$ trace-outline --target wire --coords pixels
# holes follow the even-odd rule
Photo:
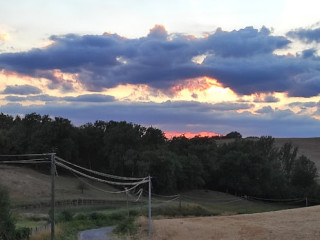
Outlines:
[[[26,157],[31,156],[45,156],[47,157],[55,153],[43,153],[41,154],[23,154],[7,155],[0,155],[0,157],[15,157],[28,156]]]
[[[166,196],[168,195],[161,195],[153,193],[150,193],[153,195],[158,197],[169,198],[179,197],[180,195],[179,194],[173,195],[169,196],[171,195]]]
[[[0,161],[0,163],[7,164],[17,164],[21,163],[19,164],[32,163],[50,163],[50,161],[42,159],[29,159],[27,160],[16,160],[4,161]]]
[[[279,202],[285,202],[300,201],[301,199],[302,198],[288,199],[271,199],[261,198],[249,196],[246,197],[249,198],[256,200],[266,201]]]
[[[89,169],[85,168],[75,164],[69,162],[57,156],[56,155],[56,159],[63,162],[71,165],[75,167],[77,167],[81,169],[98,175],[111,178],[122,180],[145,180],[149,177],[140,178],[124,177],[112,175],[104,173],[103,173]]]
[[[139,193],[138,197],[135,201],[134,199],[134,202],[138,202],[140,199],[142,195],[143,191],[142,187],[137,193]]]
[[[74,172],[84,177],[101,182],[107,183],[113,185],[133,185],[142,184],[148,182],[150,181],[148,180],[144,180],[137,182],[127,182],[129,183],[116,182],[105,180],[88,175],[78,171],[61,163],[56,161],[56,163],[57,165]]]
[[[165,204],[173,202],[179,199],[181,197],[177,197],[166,201],[160,202],[162,203],[157,204],[157,206],[165,205]]]
[[[186,195],[182,195],[180,196],[188,199],[203,201],[207,201],[209,202],[216,201],[225,201],[234,200],[234,198],[207,198],[193,197]]]
[[[82,179],[73,172],[72,172],[78,179],[92,188],[96,189],[96,190],[111,194],[116,194],[125,193],[126,191],[130,191],[134,189],[140,185],[141,184],[138,184],[129,189],[120,191],[108,191],[97,187],[89,183]]]
[[[221,203],[222,204],[227,204],[240,201],[243,201],[245,199],[235,199],[237,200],[233,200]]]

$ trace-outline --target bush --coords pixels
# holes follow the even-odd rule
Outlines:
[[[126,218],[126,214],[123,212],[116,212],[109,215],[109,216],[111,220],[118,221],[122,220]]]
[[[127,234],[132,235],[136,233],[137,231],[137,225],[135,223],[135,218],[133,217],[127,217],[122,221],[115,227],[114,232],[118,234]]]
[[[76,220],[87,220],[88,219],[87,215],[81,213],[74,216],[75,221]]]
[[[57,215],[57,220],[55,221],[60,222],[65,222],[72,221],[73,217],[73,215],[70,211],[66,210],[63,210],[62,212]]]
[[[0,240],[15,240],[15,228],[14,219],[11,212],[10,207],[10,202],[9,195],[8,191],[0,187]]]
[[[31,233],[31,228],[27,228],[23,227],[25,228],[20,228],[16,230],[15,235],[15,240],[29,240]]]
[[[89,220],[105,220],[109,217],[107,216],[106,215],[101,213],[100,213],[94,212],[89,215]]]
[[[174,217],[179,216],[210,216],[214,215],[213,213],[201,206],[194,204],[189,204],[181,207],[173,206],[169,207],[157,208],[153,210],[153,215],[158,215]]]

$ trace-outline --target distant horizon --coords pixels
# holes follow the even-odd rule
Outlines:
[[[153,127],[158,129],[162,131],[167,139],[170,140],[174,137],[185,137],[189,139],[196,137],[224,137],[228,134],[232,132],[237,132],[241,134],[243,139],[244,138],[252,138],[252,137],[256,138],[265,137],[269,136],[275,138],[282,138],[284,139],[289,138],[287,139],[294,138],[320,138],[320,136],[306,137],[296,137],[292,136],[292,137],[283,136],[261,135],[252,135],[248,136],[244,135],[236,129],[230,130],[224,133],[216,133],[211,131],[191,132],[190,131],[186,132],[180,131],[182,132],[172,131],[166,131],[153,125],[148,125],[140,124],[136,122],[132,122],[124,120],[103,120],[99,119],[91,121],[80,123],[82,124],[76,124],[70,119],[66,117],[60,116],[51,116],[47,114],[40,114],[41,116],[48,115],[53,121],[55,117],[61,117],[69,120],[74,127],[79,127],[88,123],[94,124],[97,121],[103,121],[107,122],[112,121],[120,122],[123,121],[129,123],[136,124],[146,128]],[[11,116],[11,117],[15,118],[18,116],[22,118],[24,118],[25,114],[16,115],[8,114],[0,112],[0,113]],[[40,113],[32,112],[26,114],[31,114],[33,113],[38,114]]]

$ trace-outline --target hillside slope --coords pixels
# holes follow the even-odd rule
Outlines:
[[[6,187],[10,192],[10,196],[14,204],[33,203],[42,202],[50,200],[51,188],[51,176],[36,171],[28,168],[4,165],[0,165],[0,185]],[[56,190],[56,200],[73,199],[96,199],[119,200],[125,200],[126,196],[123,194],[118,194],[114,195],[103,192],[90,187],[87,187],[82,194],[78,187],[79,183],[81,182],[78,178],[69,176],[70,177],[58,175],[55,180],[56,180],[55,188]],[[117,191],[117,190],[105,184],[95,182],[91,184],[100,189],[107,191]]]

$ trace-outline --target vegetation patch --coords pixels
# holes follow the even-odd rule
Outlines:
[[[200,205],[196,204],[184,204],[181,208],[177,206],[157,207],[152,210],[152,215],[155,216],[166,216],[170,217],[193,216],[210,216],[217,215],[217,214],[211,211]]]

